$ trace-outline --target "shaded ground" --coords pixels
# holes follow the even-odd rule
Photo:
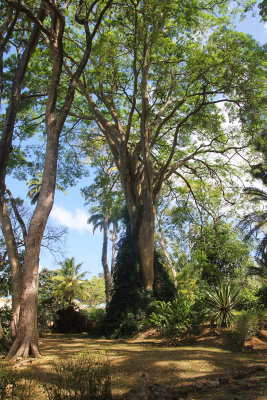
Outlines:
[[[112,393],[115,398],[119,398],[129,391],[146,387],[167,387],[171,389],[179,387],[187,387],[191,385],[197,385],[192,387],[193,391],[181,393],[173,398],[204,399],[208,398],[217,399],[267,399],[266,391],[267,387],[266,372],[262,366],[266,365],[267,348],[266,343],[266,337],[262,337],[257,350],[247,353],[233,352],[224,348],[224,340],[219,336],[211,337],[208,332],[193,345],[176,347],[172,346],[164,346],[161,338],[139,336],[130,341],[89,339],[86,335],[46,334],[41,340],[42,359],[32,361],[32,364],[20,367],[31,374],[35,386],[40,387],[46,383],[50,383],[53,376],[53,371],[51,367],[54,361],[71,357],[85,351],[93,355],[102,356],[110,360],[112,367]],[[262,371],[250,372],[249,368],[256,365],[261,367]],[[36,400],[46,399],[39,389]],[[201,390],[195,390],[198,384],[202,385]],[[132,395],[131,399],[138,399],[137,395]],[[146,400],[154,397],[141,397]],[[238,380],[234,377],[241,374]],[[250,393],[255,397],[249,397]],[[220,381],[224,377],[225,381]],[[234,388],[234,392],[230,391]]]

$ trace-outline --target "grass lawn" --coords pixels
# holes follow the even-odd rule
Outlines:
[[[112,375],[112,393],[115,398],[133,388],[155,384],[177,385],[190,383],[197,379],[204,378],[211,378],[219,374],[224,374],[242,367],[257,363],[263,364],[266,359],[266,352],[263,348],[260,352],[244,353],[236,353],[211,344],[199,344],[177,347],[166,347],[158,340],[148,340],[138,339],[125,341],[121,340],[89,339],[86,335],[47,334],[39,340],[43,357],[19,367],[19,371],[26,376],[31,375],[34,389],[39,393],[34,398],[39,400],[46,399],[41,389],[43,384],[53,381],[53,362],[68,358],[72,358],[82,352],[87,352],[95,356],[99,356],[110,360]],[[18,364],[18,361],[13,364]]]

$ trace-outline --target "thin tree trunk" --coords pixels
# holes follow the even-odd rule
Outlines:
[[[2,231],[4,236],[7,249],[8,257],[11,269],[12,300],[12,318],[10,326],[10,334],[11,338],[15,338],[16,336],[19,317],[21,297],[22,287],[22,275],[21,264],[13,231],[11,222],[6,204],[4,202],[3,206],[2,221]]]
[[[104,274],[105,286],[106,304],[108,305],[110,301],[111,297],[110,291],[111,287],[111,278],[108,263],[107,257],[108,239],[108,227],[109,219],[108,215],[104,215],[103,228],[103,239],[102,258],[102,262],[103,270]]]
[[[115,264],[116,248],[117,236],[117,232],[116,223],[113,223],[112,235],[111,239],[112,243],[112,251],[111,268],[111,280],[114,273]]]
[[[28,357],[31,352],[35,357],[39,357],[40,353],[38,347],[37,307],[38,299],[38,283],[39,261],[40,247],[46,223],[53,205],[57,170],[57,160],[59,140],[59,134],[52,129],[47,131],[47,143],[43,181],[37,205],[32,218],[30,224],[26,241],[25,248],[23,272],[22,291],[21,308],[19,322],[18,335],[9,353],[9,358],[16,358],[19,356]]]
[[[176,270],[173,265],[170,255],[167,249],[166,242],[160,222],[158,220],[159,230],[160,244],[161,244],[167,264],[168,268],[171,270],[174,280],[175,287],[177,284],[176,278],[177,274]]]

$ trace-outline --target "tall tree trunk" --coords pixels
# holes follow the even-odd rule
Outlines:
[[[144,286],[146,290],[153,291],[154,279],[154,255],[155,233],[155,216],[153,210],[143,210],[140,217],[140,221],[138,229],[138,235],[137,244],[139,261],[141,268],[141,273]]]
[[[47,133],[47,143],[45,163],[43,178],[43,182],[37,205],[30,223],[25,248],[22,285],[22,293],[20,314],[18,332],[16,339],[9,352],[9,358],[16,358],[20,356],[27,357],[32,354],[36,357],[41,356],[38,347],[37,305],[38,301],[38,283],[39,261],[40,247],[46,223],[53,205],[57,170],[57,157],[58,153],[59,137],[58,133],[54,131],[50,126]]]
[[[111,267],[111,281],[114,272],[115,264],[116,249],[117,235],[117,229],[116,224],[117,223],[113,222],[113,226],[111,239],[112,243],[112,250]]]
[[[74,98],[75,91],[78,81],[86,66],[91,53],[92,41],[98,30],[106,11],[111,7],[113,0],[108,0],[101,11],[91,32],[89,28],[89,14],[94,12],[92,7],[85,17],[83,15],[83,3],[82,1],[76,11],[75,18],[78,23],[84,26],[84,30],[86,38],[86,47],[80,62],[69,83],[64,102],[59,112],[57,112],[57,104],[59,93],[63,62],[64,53],[63,46],[63,38],[65,26],[65,19],[62,13],[62,9],[56,5],[55,1],[49,0],[45,0],[45,6],[51,18],[51,24],[49,30],[41,24],[44,31],[48,38],[52,59],[52,68],[47,100],[46,105],[45,119],[47,139],[45,161],[42,186],[36,207],[32,218],[30,224],[25,246],[23,273],[22,296],[18,332],[17,337],[9,353],[9,358],[15,358],[19,356],[27,357],[30,352],[36,357],[40,356],[38,345],[37,314],[39,257],[41,243],[46,223],[53,205],[56,182],[59,141],[59,137],[67,117]],[[2,182],[0,174],[0,197]],[[0,147],[0,162],[1,160],[1,145]]]
[[[11,338],[15,338],[16,336],[19,317],[21,297],[22,287],[22,275],[21,264],[13,231],[11,222],[6,204],[4,202],[3,206],[2,217],[2,231],[4,236],[7,249],[8,257],[11,269],[12,300],[12,318],[10,326],[10,334]]]
[[[111,287],[111,278],[108,263],[107,257],[108,239],[108,231],[109,219],[108,215],[104,215],[103,228],[103,239],[102,258],[102,262],[103,270],[104,274],[105,286],[106,304],[108,305],[111,299],[111,295],[110,291]]]

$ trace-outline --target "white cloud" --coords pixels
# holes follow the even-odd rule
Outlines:
[[[92,225],[87,223],[89,216],[86,212],[79,208],[76,208],[74,212],[72,212],[64,208],[57,205],[54,205],[54,206],[51,212],[50,217],[56,221],[57,223],[70,229],[76,230],[80,232],[88,231],[92,233]]]
[[[264,29],[267,30],[267,23],[264,24]]]

